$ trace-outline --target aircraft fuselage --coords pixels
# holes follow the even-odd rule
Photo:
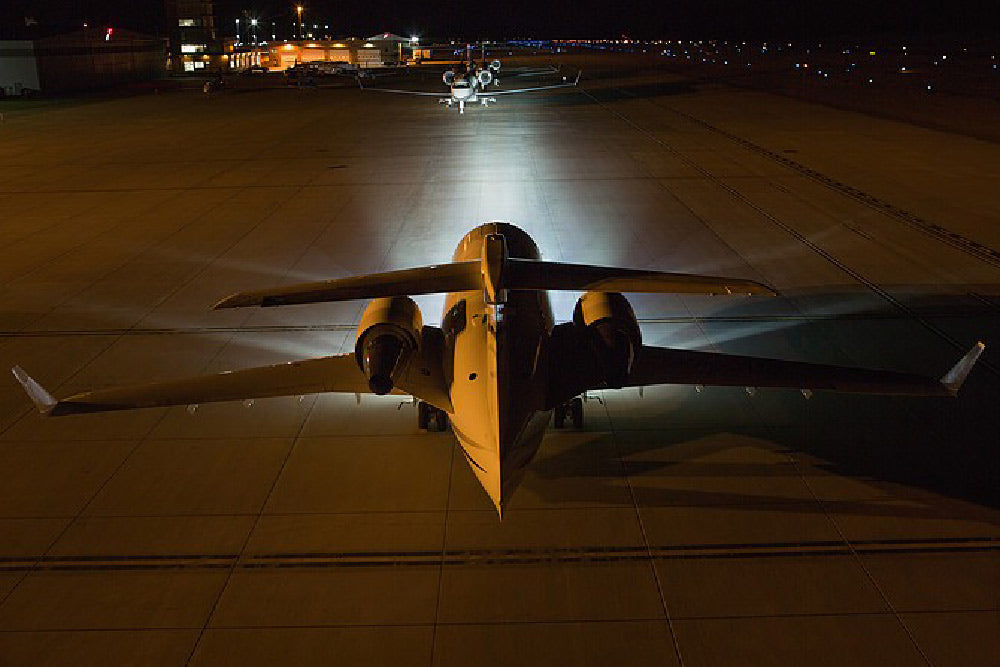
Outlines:
[[[546,344],[553,326],[553,316],[546,291],[511,291],[503,304],[488,305],[484,289],[447,294],[442,321],[445,336],[445,377],[452,379],[449,391],[454,411],[450,416],[453,430],[466,457],[483,487],[500,511],[515,487],[524,468],[536,453],[551,415],[545,404],[546,371],[543,362]],[[469,232],[461,241],[454,254],[453,261],[479,260],[483,251],[485,237],[489,234],[503,234],[510,257],[540,260],[538,250],[531,238],[517,227],[503,223],[486,223]]]

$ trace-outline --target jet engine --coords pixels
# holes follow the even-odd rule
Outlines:
[[[455,78],[455,74],[454,70],[449,69],[444,72],[442,76],[442,80],[446,86],[451,86],[453,83]]]
[[[370,390],[377,395],[387,395],[394,387],[396,373],[403,368],[408,358],[417,348],[422,326],[422,317],[418,306],[411,298],[403,296],[374,298],[366,308],[359,324],[355,351],[356,361],[368,380]]]
[[[477,72],[477,77],[479,81],[480,86],[484,88],[490,84],[493,79],[493,75],[490,69],[482,69]]]
[[[586,292],[578,301],[574,309],[573,320],[576,326],[585,328],[587,341],[597,361],[599,373],[608,388],[621,388],[625,383],[631,371],[634,360],[642,346],[641,333],[631,306],[621,293]]]
[[[495,60],[490,63],[489,68],[493,71],[495,75],[498,75],[501,69],[501,60]]]

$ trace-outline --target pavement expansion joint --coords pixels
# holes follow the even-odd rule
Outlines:
[[[851,556],[855,553],[863,555],[1000,552],[1000,537],[969,536],[954,538],[916,538],[854,541],[850,544],[834,540],[821,541],[732,544],[692,544],[647,546],[641,545],[518,548],[458,549],[407,551],[361,551],[246,554],[216,554],[32,556],[0,558],[0,572],[45,571],[74,571],[209,570],[235,567],[242,570],[319,569],[353,567],[493,566],[563,564],[599,564],[617,562],[659,560],[788,558]]]

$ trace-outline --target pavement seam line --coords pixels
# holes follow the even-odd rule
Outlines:
[[[619,462],[620,473],[627,487],[636,519],[643,541],[645,552],[644,556],[648,561],[659,599],[679,667],[684,667],[684,660],[676,630],[664,592],[663,585],[656,567],[656,563],[639,506],[638,501],[617,435],[611,415],[606,402],[602,395],[600,402],[604,410],[609,425],[611,437]]]

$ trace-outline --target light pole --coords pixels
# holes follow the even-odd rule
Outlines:
[[[298,15],[299,29],[299,40],[303,39],[303,33],[302,14],[304,9],[302,5],[297,5],[296,10]]]

